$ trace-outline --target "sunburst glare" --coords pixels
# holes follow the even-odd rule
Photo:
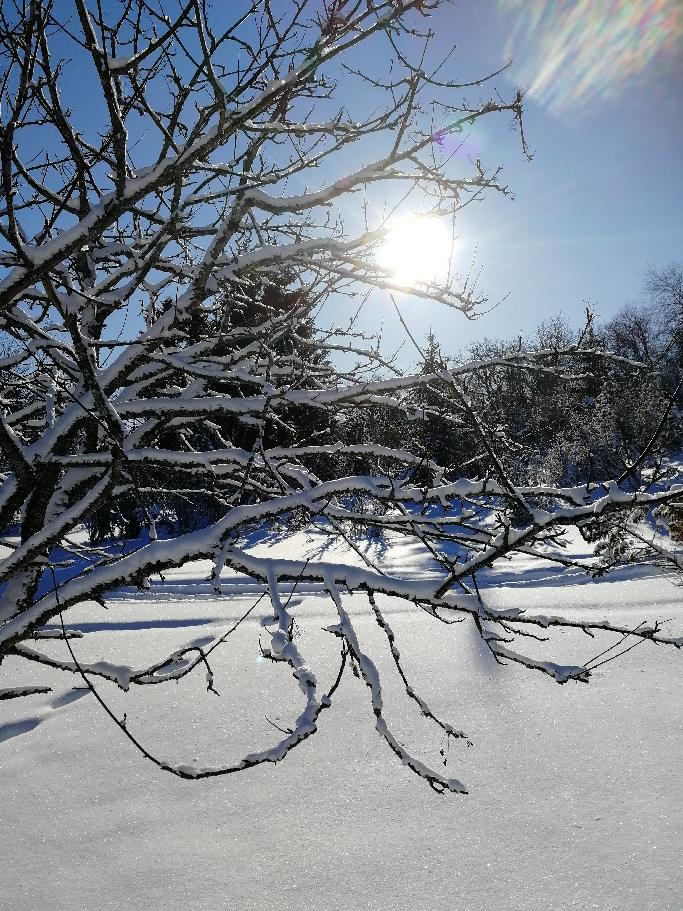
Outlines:
[[[453,243],[451,232],[442,221],[434,217],[427,216],[404,221],[390,229],[377,255],[377,263],[390,272],[393,281],[408,288],[420,282],[432,282],[445,281],[448,275]]]

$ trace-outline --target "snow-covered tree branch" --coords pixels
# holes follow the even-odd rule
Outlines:
[[[381,602],[396,598],[431,616],[441,632],[458,635],[457,620],[472,624],[496,659],[543,673],[558,682],[589,681],[592,667],[528,655],[517,640],[563,627],[681,647],[655,617],[631,629],[605,621],[493,609],[479,590],[477,575],[516,553],[561,561],[564,530],[616,515],[638,532],[640,519],[682,496],[683,488],[639,476],[644,458],[614,479],[566,487],[523,480],[510,468],[507,438],[490,422],[477,378],[502,370],[572,380],[596,376],[598,363],[641,372],[643,363],[610,354],[589,333],[574,342],[447,363],[436,358],[409,373],[352,319],[324,330],[314,318],[321,303],[406,289],[379,254],[396,223],[428,217],[454,226],[462,209],[487,192],[507,192],[498,169],[453,154],[451,140],[483,117],[514,123],[525,155],[521,94],[499,95],[493,78],[446,81],[443,61],[429,69],[431,3],[420,0],[351,0],[233,3],[211,9],[201,0],[173,4],[128,0],[102,5],[13,0],[0,11],[1,99],[0,328],[7,343],[0,359],[0,659],[17,667],[16,686],[0,693],[2,700],[46,692],[29,679],[37,664],[82,677],[109,712],[97,688],[102,680],[124,689],[180,679],[199,667],[212,687],[209,647],[182,649],[146,668],[79,660],[77,636],[63,633],[60,653],[40,649],[49,625],[75,607],[197,559],[212,560],[217,592],[222,574],[237,571],[258,580],[274,611],[265,656],[289,664],[305,705],[279,741],[217,768],[158,760],[119,718],[119,727],[148,758],[182,778],[207,777],[278,761],[315,731],[348,662],[367,685],[377,730],[404,763],[437,790],[464,791],[464,785],[427,767],[402,744],[385,719],[381,679],[345,602],[356,593],[382,630],[408,696],[449,738],[466,735],[435,715],[406,674]],[[338,664],[322,670],[293,635],[293,615],[280,590],[287,581],[320,583],[338,617],[329,631],[342,641]],[[272,523],[319,528],[346,545],[345,558],[295,560],[250,554],[249,533]],[[379,528],[387,543],[411,539],[433,560],[434,574],[418,581],[384,569],[353,543],[356,535]],[[486,303],[466,279],[450,274],[414,280],[412,293],[472,318]],[[162,508],[209,502],[213,513],[200,527],[158,535]],[[468,440],[469,459],[447,466],[425,439],[435,420],[443,434]],[[122,548],[94,529],[129,522],[134,512],[140,534]],[[401,429],[396,440],[384,436],[377,414]],[[592,574],[598,565],[592,555],[573,564]]]

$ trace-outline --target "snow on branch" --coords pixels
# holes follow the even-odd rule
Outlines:
[[[660,460],[659,441],[677,415],[676,394],[648,399],[652,373],[638,352],[611,352],[589,318],[584,332],[448,357],[432,335],[423,346],[394,307],[418,358],[412,366],[385,348],[365,316],[388,291],[451,308],[453,318],[477,317],[487,300],[472,274],[459,275],[452,265],[408,279],[382,256],[396,226],[440,224],[453,241],[462,211],[488,194],[505,193],[498,165],[453,154],[453,142],[482,120],[510,119],[528,156],[522,125],[522,95],[494,85],[496,73],[467,85],[447,76],[450,60],[429,63],[434,35],[424,21],[445,3],[415,0],[255,2],[214,11],[192,0],[167,18],[143,0],[91,5],[75,0],[75,16],[57,4],[8,5],[0,17],[0,52],[10,64],[0,84],[0,657],[3,674],[79,675],[128,741],[159,768],[188,779],[227,774],[281,759],[312,734],[350,664],[367,686],[378,733],[404,764],[437,791],[466,792],[461,782],[432,769],[403,745],[386,722],[382,682],[345,599],[356,597],[378,628],[407,702],[444,736],[469,742],[463,731],[434,712],[423,681],[412,682],[382,599],[394,599],[449,633],[473,624],[494,659],[563,682],[589,680],[591,671],[641,641],[681,647],[681,640],[657,617],[628,629],[607,618],[584,619],[491,609],[478,584],[506,559],[548,560],[593,578],[613,569],[629,541],[643,556],[682,569],[683,555],[661,523],[681,502],[683,484]],[[108,690],[161,685],[203,671],[211,698],[219,691],[215,668],[218,651],[254,608],[207,643],[189,643],[141,668],[118,662],[114,652],[86,658],[88,634],[69,622],[75,608],[104,604],[120,588],[138,587],[150,598],[163,589],[162,573],[197,560],[211,560],[210,596],[223,599],[225,574],[246,576],[274,609],[262,653],[292,671],[297,707],[277,743],[216,767],[157,758],[107,703]],[[547,389],[569,389],[579,410],[592,408],[594,437],[609,437],[601,389],[622,385],[635,376],[652,411],[644,447],[625,450],[616,471],[577,470],[555,477],[530,459],[525,437],[504,421],[505,401],[537,401]],[[332,597],[342,649],[329,666],[295,633],[296,605],[284,597],[285,587],[305,584]],[[617,640],[591,661],[568,663],[533,650],[564,628]],[[329,540],[329,555],[254,553],[253,535],[292,535]],[[19,676],[0,691],[2,701],[50,691]],[[569,532],[599,542],[577,555],[565,551]],[[407,546],[428,569],[416,575],[397,556]],[[380,542],[385,562],[368,552],[367,542]],[[534,426],[547,425],[550,404]]]

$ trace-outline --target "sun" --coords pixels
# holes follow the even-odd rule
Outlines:
[[[393,281],[402,286],[409,288],[420,282],[444,281],[448,275],[453,242],[451,233],[441,220],[430,216],[425,216],[402,222],[389,230],[377,255],[377,263],[390,272]]]

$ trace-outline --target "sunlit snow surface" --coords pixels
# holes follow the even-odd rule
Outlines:
[[[367,689],[348,672],[318,732],[281,763],[226,778],[187,782],[163,774],[139,757],[76,679],[44,671],[24,683],[53,685],[53,693],[0,703],[1,909],[136,909],[189,911],[363,909],[367,911],[568,911],[673,911],[680,908],[683,802],[680,652],[646,643],[596,671],[590,684],[558,685],[543,675],[494,663],[467,622],[447,628],[404,604],[382,601],[412,681],[436,711],[469,735],[474,745],[444,740],[400,694],[386,651],[363,597],[344,601],[364,646],[382,672],[388,721],[415,754],[439,767],[444,748],[448,773],[467,783],[471,794],[438,796],[400,764],[376,734]],[[134,689],[127,695],[100,681],[97,688],[147,746],[167,761],[203,764],[225,761],[274,743],[303,705],[291,671],[262,660],[257,642],[270,606],[265,598],[239,630],[213,654],[215,697],[200,670],[177,684]],[[123,590],[109,601],[109,611],[94,606],[68,613],[68,625],[87,633],[73,642],[78,657],[140,667],[188,643],[208,644],[246,610],[263,588],[235,575],[225,575],[221,598],[205,582],[208,563],[171,572],[147,593]],[[523,607],[535,613],[604,616],[622,622],[671,618],[670,630],[683,628],[683,589],[656,569],[628,569],[593,584],[560,568],[517,559],[485,579],[486,597],[492,607]],[[325,683],[335,674],[338,640],[321,630],[335,620],[329,598],[312,584],[297,592],[290,605],[299,629],[297,644]],[[584,662],[615,639],[558,632],[547,656],[557,661]],[[391,564],[376,542],[368,551],[385,568],[422,575],[430,570],[410,547],[392,553]],[[277,548],[283,557],[319,552],[322,541],[301,536],[258,544],[257,553]],[[16,683],[10,658],[0,670],[0,687]],[[330,545],[321,559],[339,557]],[[57,652],[62,643],[40,644]]]

